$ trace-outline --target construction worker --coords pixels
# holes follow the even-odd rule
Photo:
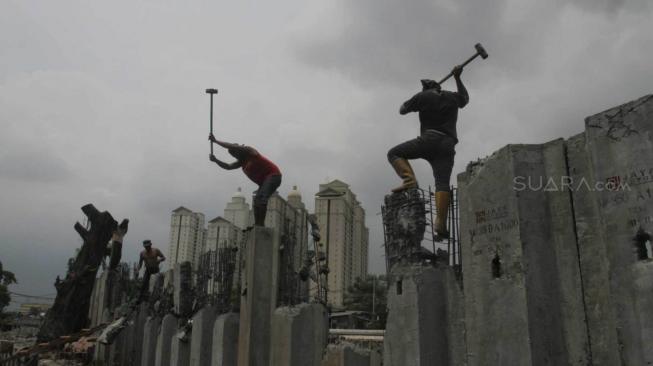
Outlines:
[[[139,303],[147,291],[149,287],[149,283],[151,275],[154,274],[159,273],[160,269],[158,265],[166,259],[162,252],[158,249],[152,247],[151,240],[144,240],[143,243],[144,250],[140,254],[140,255],[138,268],[139,272],[142,267],[143,263],[145,263],[145,269],[144,273],[143,282],[140,293],[139,298]]]
[[[435,230],[440,239],[449,237],[446,222],[450,197],[450,176],[454,164],[455,146],[458,142],[456,128],[458,109],[467,105],[469,98],[467,91],[461,80],[462,66],[456,66],[452,72],[456,81],[457,92],[443,91],[438,83],[432,80],[426,79],[421,80],[423,90],[404,103],[400,106],[399,114],[404,115],[410,112],[419,112],[420,130],[420,136],[393,147],[388,153],[388,160],[403,181],[402,185],[391,191],[395,192],[418,187],[416,178],[409,161],[413,159],[425,159],[432,167],[435,180],[436,191],[435,195],[437,214]]]
[[[231,170],[241,168],[247,177],[259,186],[253,201],[253,207],[255,223],[256,226],[264,226],[267,209],[268,200],[281,184],[282,176],[280,169],[272,162],[259,153],[257,150],[249,146],[238,144],[219,141],[210,133],[209,140],[227,149],[228,153],[238,160],[230,164],[225,163],[216,158],[212,153],[209,159],[225,170]]]

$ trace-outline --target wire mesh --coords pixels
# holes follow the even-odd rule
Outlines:
[[[460,253],[459,228],[459,202],[458,191],[456,187],[452,187],[450,192],[451,196],[447,214],[447,228],[449,232],[449,238],[439,239],[435,227],[438,215],[435,196],[435,192],[430,185],[427,189],[416,189],[419,199],[424,203],[425,226],[424,234],[421,243],[421,249],[427,251],[434,256],[446,255],[448,259],[448,264],[457,267],[461,265],[462,258]],[[386,265],[386,270],[390,266],[389,262],[394,254],[389,252],[388,244],[390,243],[389,228],[387,217],[390,208],[383,204],[381,210],[383,218],[384,241]]]
[[[198,269],[196,273],[196,296],[197,302],[203,305],[212,305],[216,307],[220,313],[229,312],[232,307],[232,292],[234,281],[234,273],[236,269],[238,254],[237,256],[238,248],[234,246],[208,251],[199,256],[199,260]]]

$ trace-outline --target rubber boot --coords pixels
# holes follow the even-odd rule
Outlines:
[[[393,160],[391,164],[395,170],[398,175],[403,179],[402,185],[396,188],[392,189],[392,192],[400,192],[400,191],[412,188],[417,188],[417,182],[413,171],[409,161],[403,158],[398,158]]]
[[[256,226],[265,226],[265,220],[267,209],[267,205],[254,205],[253,207],[255,223],[253,224]]]
[[[448,212],[450,201],[450,192],[446,191],[436,191],[435,194],[435,200],[437,213],[435,227],[436,234],[436,239],[442,240],[443,239],[448,239],[450,234],[447,228],[447,220]]]

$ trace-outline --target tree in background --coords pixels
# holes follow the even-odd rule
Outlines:
[[[364,311],[372,314],[372,320],[367,327],[369,329],[385,329],[387,314],[387,285],[386,276],[382,275],[369,275],[364,278],[358,278],[354,284],[349,287],[343,301],[346,309],[349,310]]]
[[[17,283],[15,276],[12,272],[4,271],[3,266],[1,261],[0,264],[0,316],[2,316],[3,311],[6,306],[8,306],[11,301],[11,297],[8,288],[8,286],[12,284]]]

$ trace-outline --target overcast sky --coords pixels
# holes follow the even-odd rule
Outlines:
[[[454,174],[461,172],[469,161],[485,156],[507,143],[538,143],[582,132],[584,117],[653,92],[653,7],[648,0],[481,0],[395,1],[391,0],[323,1],[109,1],[2,1],[0,7],[0,262],[20,280],[14,291],[38,295],[53,294],[54,277],[65,272],[65,263],[81,242],[72,225],[83,218],[80,207],[88,202],[112,213],[118,221],[127,216],[131,221],[123,258],[136,261],[141,240],[149,238],[166,253],[171,210],[181,205],[206,214],[208,220],[220,214],[238,185],[248,194],[256,187],[239,171],[224,172],[208,161],[208,128],[209,100],[203,89],[214,86],[220,90],[215,100],[215,135],[226,140],[251,144],[280,165],[284,175],[280,192],[284,197],[296,183],[311,210],[319,183],[336,178],[349,183],[366,210],[370,236],[370,271],[384,272],[380,208],[384,194],[400,183],[385,158],[389,148],[418,134],[417,115],[399,116],[398,106],[420,89],[420,78],[439,79],[472,54],[474,44],[481,41],[491,57],[473,62],[462,74],[472,100],[459,114],[459,139]],[[430,168],[424,161],[413,164],[422,186],[433,184]],[[455,88],[450,81],[443,88]]]

